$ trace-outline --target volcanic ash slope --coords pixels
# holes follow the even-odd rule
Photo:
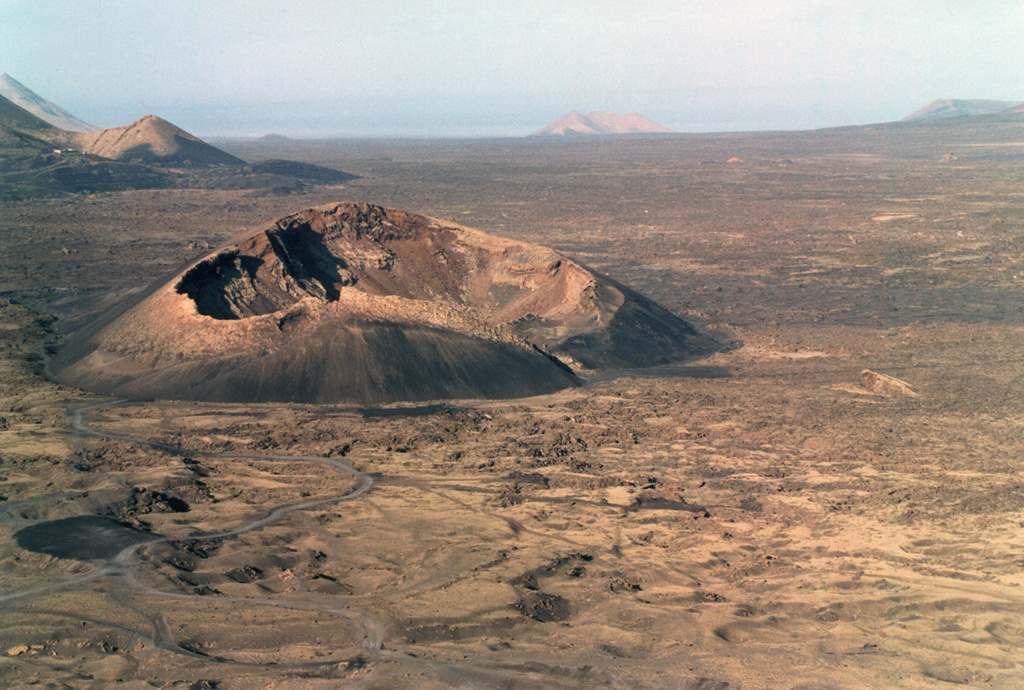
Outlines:
[[[246,240],[202,260],[94,332],[68,342],[51,364],[57,380],[110,395],[236,402],[276,401],[381,403],[391,401],[478,397],[515,397],[552,392],[581,382],[566,363],[579,367],[634,367],[660,364],[705,355],[719,348],[717,343],[671,313],[634,292],[546,248],[508,240],[439,220],[361,203],[340,203],[309,209],[282,219]]]

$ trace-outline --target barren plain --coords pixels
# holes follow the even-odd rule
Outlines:
[[[10,688],[646,688],[815,690],[954,687],[1019,688],[1024,680],[1024,365],[1024,147],[1017,122],[972,126],[961,121],[799,133],[629,138],[594,141],[218,142],[242,159],[291,158],[356,173],[360,180],[279,197],[197,189],[130,191],[4,203],[0,216],[0,685]],[[551,246],[733,341],[733,347],[704,360],[643,370],[590,372],[588,385],[540,397],[367,407],[155,401],[119,403],[47,381],[48,347],[198,257],[288,213],[344,198],[450,220],[509,238]],[[906,382],[901,389],[865,369]]]

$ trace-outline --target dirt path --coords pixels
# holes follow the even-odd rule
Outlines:
[[[193,542],[213,542],[240,535],[274,524],[293,512],[354,499],[366,494],[376,482],[372,476],[336,459],[326,457],[247,454],[187,450],[178,446],[91,428],[87,423],[87,411],[103,408],[132,405],[133,401],[119,400],[78,406],[68,411],[69,425],[77,439],[83,436],[121,441],[151,448],[168,454],[237,459],[299,461],[321,464],[351,474],[359,480],[358,487],[346,493],[280,505],[231,529],[189,536]],[[178,537],[160,536],[155,539],[127,546],[88,573],[37,587],[0,594],[0,604],[29,598],[58,589],[80,586],[99,580],[108,581],[113,598],[128,607],[140,611],[140,606],[133,600],[132,593],[178,600],[203,599],[198,595],[168,592],[144,584],[137,575],[139,552],[146,548],[175,541]],[[379,623],[362,613],[347,608],[318,605],[313,610],[341,617],[361,634],[368,650],[381,648],[382,628]],[[162,649],[191,656],[203,656],[182,647],[175,642],[160,615],[146,612],[154,627],[153,641]],[[219,599],[226,602],[310,610],[310,605],[305,602],[228,597]]]

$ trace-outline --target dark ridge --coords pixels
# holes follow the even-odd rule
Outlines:
[[[359,177],[353,174],[312,164],[280,159],[269,159],[249,166],[256,172],[294,178],[319,184],[344,184]]]
[[[13,128],[58,132],[61,131],[3,96],[0,96],[0,125]]]

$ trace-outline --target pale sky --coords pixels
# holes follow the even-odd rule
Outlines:
[[[515,136],[529,133],[571,110],[638,111],[668,127],[686,132],[813,128],[895,120],[938,98],[1024,99],[1024,0],[527,0],[492,2],[485,0],[228,0],[0,0],[0,70],[82,119],[103,127],[123,125],[151,112],[199,135],[252,134],[387,136]]]

